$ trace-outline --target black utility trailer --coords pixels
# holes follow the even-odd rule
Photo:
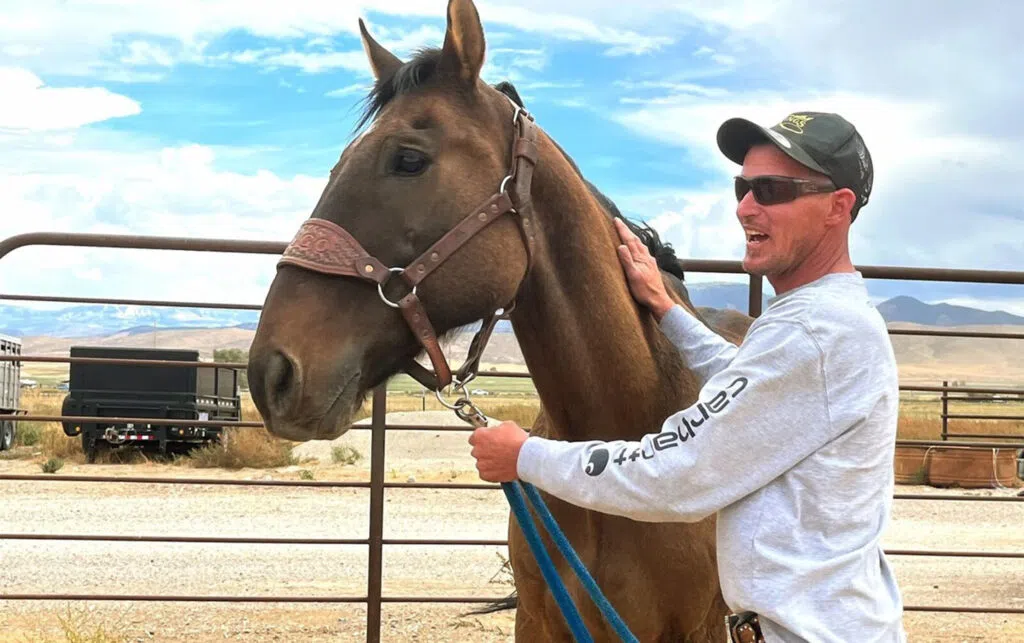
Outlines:
[[[189,420],[240,421],[239,370],[232,368],[200,366],[198,350],[97,347],[77,346],[70,349],[70,357],[197,362],[195,366],[71,362],[69,392],[62,405],[62,415],[119,418],[145,418],[139,422],[105,421],[91,422],[63,421],[63,430],[70,437],[81,435],[83,449],[89,462],[94,462],[99,451],[129,445],[158,450],[162,453],[184,453],[191,449],[220,439],[223,428],[196,426]],[[170,424],[152,424],[144,419],[181,420]]]
[[[20,409],[20,362],[15,360],[9,361],[0,361],[0,415],[24,414],[24,410]],[[16,423],[12,420],[0,420],[0,451],[12,449],[14,443]],[[21,340],[7,335],[0,334],[0,355],[21,356]]]

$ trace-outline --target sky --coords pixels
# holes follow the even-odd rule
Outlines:
[[[876,171],[872,198],[852,227],[851,252],[855,264],[1011,270],[1024,270],[1024,209],[1019,188],[1024,171],[1024,86],[1023,3],[929,0],[838,2],[531,0],[477,2],[488,44],[483,79],[513,81],[540,126],[572,155],[587,177],[618,203],[627,216],[650,223],[685,258],[739,260],[744,249],[730,181],[738,169],[717,150],[714,134],[722,120],[739,115],[770,126],[792,111],[838,111],[857,126],[871,151]],[[258,2],[200,0],[2,0],[0,38],[0,237],[39,230],[287,241],[315,206],[333,163],[352,138],[362,99],[372,77],[357,34],[360,16],[378,40],[404,60],[419,48],[443,43],[445,0],[374,0]],[[275,257],[194,253],[37,247],[20,249],[0,261],[0,292],[261,303],[274,273]],[[921,297],[1024,313],[1024,286],[978,287],[933,286]],[[724,277],[692,273],[692,282]]]

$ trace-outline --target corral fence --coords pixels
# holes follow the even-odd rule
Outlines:
[[[982,411],[994,409],[994,404],[1024,401],[1024,389],[991,388],[987,389],[966,387],[960,387],[944,379],[940,398],[941,439],[945,441],[954,438],[995,439],[1024,439],[1024,435],[981,433],[962,433],[950,432],[949,420],[998,421],[1007,421],[1024,422],[1024,415],[1012,415],[980,412],[972,413],[950,413],[950,403],[964,404],[971,403],[982,406]]]
[[[371,424],[353,426],[353,430],[371,430],[370,481],[352,482],[178,478],[0,474],[0,480],[111,484],[213,485],[369,489],[369,532],[365,538],[343,539],[321,539],[146,535],[0,533],[0,540],[244,544],[360,545],[369,547],[366,594],[342,596],[319,596],[68,594],[0,594],[0,600],[39,601],[43,600],[128,602],[137,601],[255,603],[361,603],[367,606],[367,642],[381,641],[381,605],[388,603],[491,603],[503,596],[416,596],[382,595],[383,554],[385,546],[506,546],[506,539],[396,539],[383,537],[385,490],[424,489],[464,490],[501,489],[495,484],[385,482],[385,443],[387,431],[470,431],[472,427],[385,424],[387,393],[384,385],[373,391]],[[0,260],[14,250],[26,246],[68,246],[278,255],[287,244],[278,242],[171,237],[40,232],[13,236],[0,242]],[[1008,438],[1004,435],[953,434],[948,431],[948,421],[977,415],[948,413],[948,403],[958,394],[1011,396],[1024,394],[1024,389],[951,386],[948,381],[939,386],[900,386],[901,391],[941,394],[943,430],[941,440],[898,440],[897,446],[953,446],[1024,449],[1024,442],[982,442],[978,438]],[[1024,285],[1024,272],[857,266],[866,279],[872,279]],[[0,300],[251,310],[258,311],[260,306],[234,303],[47,296],[24,293],[4,293]],[[898,556],[1024,559],[1023,551],[922,550],[889,549],[887,555]],[[893,499],[938,502],[1024,502],[1021,496],[895,493]],[[74,362],[95,361],[197,367],[195,362],[20,355],[0,357],[25,362]],[[890,329],[891,335],[1010,339],[1024,340],[1024,333],[902,329]],[[1007,614],[1024,614],[1024,608],[959,605],[906,605],[905,611]],[[681,260],[682,267],[689,272],[744,274],[740,262],[713,260]],[[149,418],[107,418],[30,415],[0,415],[1,420],[30,421],[129,421],[161,423]],[[762,278],[750,275],[748,313],[756,317],[762,312]],[[189,421],[196,426],[263,427],[261,422],[196,421]],[[246,368],[246,363],[200,362],[199,367]],[[488,372],[487,377],[530,377],[528,373]]]

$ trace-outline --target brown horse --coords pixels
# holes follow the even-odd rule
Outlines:
[[[437,354],[433,330],[441,339],[513,302],[510,320],[542,401],[534,433],[570,440],[635,439],[658,428],[666,416],[696,401],[699,385],[649,313],[633,301],[616,255],[615,207],[588,183],[565,153],[539,129],[535,144],[519,141],[518,112],[509,96],[479,80],[485,49],[484,32],[472,0],[450,0],[443,48],[424,51],[405,64],[373,40],[360,22],[364,44],[376,81],[363,122],[373,124],[344,150],[317,205],[291,247],[316,250],[282,263],[268,293],[250,355],[249,374],[254,399],[270,433],[293,440],[330,439],[343,434],[369,391],[405,368],[425,348],[433,360]],[[714,516],[693,524],[643,523],[575,508],[544,494],[553,514],[600,586],[640,641],[720,641],[727,611],[718,586]],[[510,520],[509,545],[517,592],[516,639],[529,642],[571,639],[518,527]],[[557,553],[553,558],[596,641],[616,639]],[[400,284],[387,268],[413,265],[453,238],[425,278]],[[530,170],[512,173],[519,198],[501,208],[479,205],[504,188],[521,155],[531,163]],[[647,230],[640,230],[663,267],[673,268],[672,252]],[[494,217],[467,235],[452,231],[477,215]],[[676,276],[665,274],[680,302],[694,310]],[[721,334],[739,342],[741,331]]]

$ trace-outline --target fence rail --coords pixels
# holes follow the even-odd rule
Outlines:
[[[64,600],[269,603],[361,603],[367,606],[367,641],[379,642],[381,633],[381,605],[388,603],[488,603],[504,597],[456,596],[387,596],[382,593],[383,548],[387,546],[507,546],[507,540],[485,539],[396,539],[383,537],[384,493],[385,489],[499,490],[499,484],[384,482],[386,431],[466,431],[470,428],[386,424],[387,391],[381,386],[373,394],[371,422],[352,428],[372,431],[370,481],[248,480],[108,476],[0,475],[0,480],[60,483],[267,486],[369,490],[369,529],[366,538],[322,539],[149,535],[3,533],[0,540],[61,540],[84,541],[252,544],[282,545],[367,546],[369,551],[366,595],[353,596],[220,596],[0,593],[0,600]],[[284,242],[95,234],[29,233],[0,241],[0,259],[20,247],[37,245],[264,254],[278,255],[286,248]],[[887,266],[857,266],[866,279],[1024,284],[1024,272],[910,268]],[[32,294],[0,294],[0,300],[230,309],[259,311],[259,304],[55,296]],[[223,362],[170,362],[161,360],[77,358],[58,356],[22,355],[0,356],[0,360],[26,362],[75,363],[98,362],[161,366],[246,368],[247,364]],[[968,419],[966,415],[950,414],[944,406],[942,441],[903,441],[899,443],[998,448],[1024,448],[1024,444],[985,442],[951,442],[948,437],[998,439],[1024,436],[957,434],[946,432],[948,419]],[[1022,559],[1024,552],[893,549],[886,552],[893,556]],[[1021,389],[949,386],[947,381],[941,386],[900,386],[903,392],[939,392],[944,405],[954,399],[949,394],[1021,394]],[[987,502],[1023,502],[1024,497],[913,493],[894,493],[894,499],[908,501]],[[1024,339],[1024,333],[1002,333],[978,331],[891,329],[891,335],[957,337],[985,339]],[[1024,608],[928,605],[908,605],[906,611],[1006,614],[1024,614]],[[85,416],[3,415],[0,419],[22,421],[125,421],[162,423],[155,418],[109,418]],[[744,274],[739,261],[682,260],[682,269],[692,272]],[[749,280],[748,313],[756,317],[762,313],[763,279],[750,275]],[[188,424],[240,428],[262,428],[262,422],[188,420]],[[528,373],[491,372],[486,377],[531,377]]]

